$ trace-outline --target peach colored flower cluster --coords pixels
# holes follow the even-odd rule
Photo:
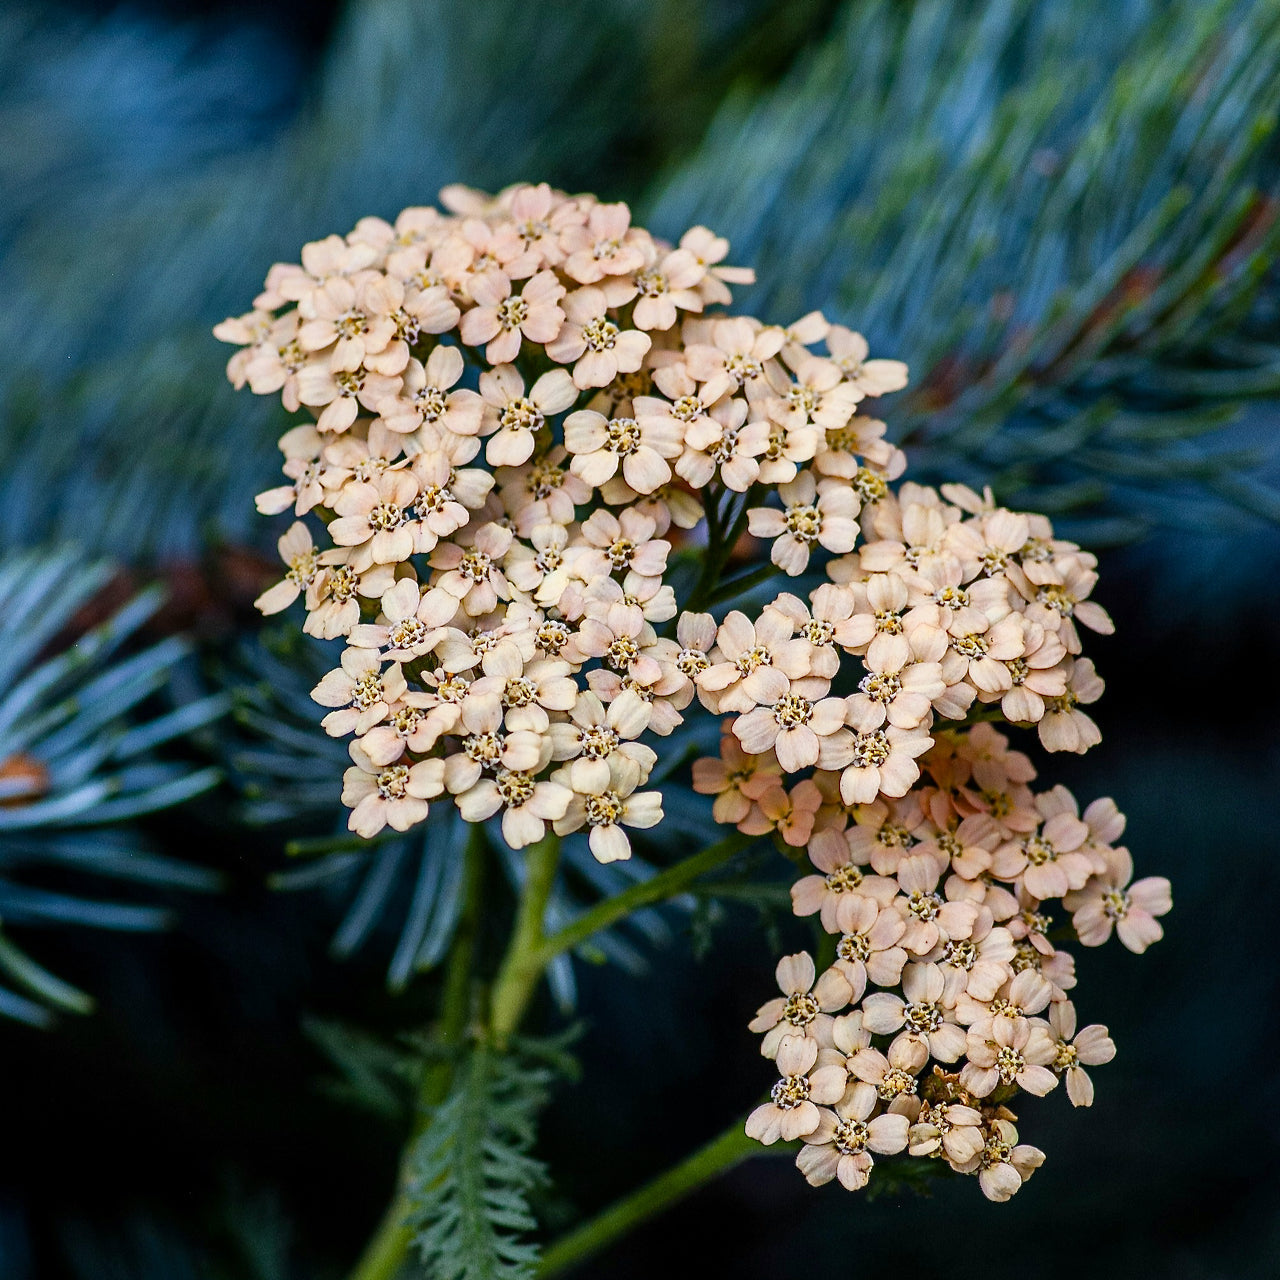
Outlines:
[[[1043,1096],[1063,1082],[1072,1105],[1089,1106],[1095,1090],[1087,1069],[1110,1061],[1116,1048],[1101,1024],[1077,1029],[1074,958],[1057,944],[1064,934],[1093,947],[1115,933],[1137,953],[1162,936],[1158,920],[1171,906],[1169,881],[1151,877],[1131,884],[1132,859],[1116,842],[1125,822],[1111,799],[1096,800],[1082,811],[1064,786],[1034,793],[1035,767],[988,723],[942,732],[920,761],[922,780],[902,796],[846,805],[834,776],[820,783],[806,846],[815,871],[792,886],[794,912],[816,917],[835,939],[832,964],[820,975],[807,952],[783,958],[776,970],[781,994],[762,1006],[751,1026],[780,1073],[770,1101],[751,1114],[747,1133],[763,1142],[803,1139],[796,1165],[815,1186],[835,1178],[851,1190],[866,1185],[876,1154],[941,1158],[956,1172],[976,1174],[987,1198],[1006,1201],[1045,1157],[1036,1147],[1020,1145],[1009,1104],[1020,1092]],[[1071,918],[1056,930],[1050,908],[1057,901]]]
[[[657,756],[641,737],[670,735],[693,698],[732,705],[734,691],[694,683],[730,652],[709,613],[680,613],[667,571],[674,543],[703,519],[706,493],[716,502],[813,497],[817,532],[784,514],[793,543],[852,550],[860,501],[853,485],[879,490],[901,463],[878,421],[853,416],[860,399],[905,383],[905,365],[869,359],[862,338],[813,314],[788,330],[743,317],[702,315],[752,273],[723,265],[728,243],[699,226],[670,246],[632,224],[628,208],[537,186],[514,187],[494,198],[456,187],[441,194],[449,213],[418,207],[303,247],[301,264],[275,265],[251,313],[218,325],[217,336],[240,347],[227,366],[231,380],[312,415],[280,440],[287,483],[258,496],[263,514],[315,512],[326,526],[322,545],[300,518],[279,541],[286,576],[257,601],[265,614],[305,599],[307,633],[348,643],[340,664],[315,690],[331,735],[355,735],[343,792],[357,834],[409,829],[445,796],[472,822],[500,814],[504,837],[514,847],[588,827],[592,852],[604,862],[630,855],[627,828],[651,828],[662,816],[660,794],[643,789]],[[790,660],[747,684],[799,708],[813,682]]]
[[[796,885],[794,906],[838,937],[835,964],[818,978],[807,956],[779,966],[783,995],[756,1020],[782,1079],[749,1128],[760,1139],[805,1138],[799,1164],[811,1181],[865,1182],[874,1154],[936,1155],[1006,1199],[1041,1158],[1018,1140],[1006,1102],[1019,1089],[1043,1094],[1064,1077],[1077,1105],[1092,1097],[1086,1068],[1111,1056],[1105,1028],[1074,1029],[1072,959],[1052,942],[1044,902],[1061,900],[1084,946],[1117,934],[1134,951],[1158,938],[1168,882],[1132,878],[1115,806],[1100,800],[1081,813],[1064,788],[1032,793],[1033,767],[989,722],[1033,727],[1047,750],[1085,752],[1100,736],[1086,708],[1103,692],[1079,630],[1110,633],[1110,618],[1091,598],[1097,562],[1038,515],[1014,512],[963,486],[892,485],[906,461],[862,403],[906,385],[906,365],[871,357],[863,337],[812,312],[786,328],[717,310],[752,272],[724,265],[729,244],[701,226],[668,244],[632,223],[629,208],[541,186],[517,185],[495,196],[448,187],[438,208],[413,208],[305,246],[299,263],[273,266],[253,310],[214,331],[236,347],[228,377],[309,416],[280,439],[286,483],[258,495],[259,511],[298,517],[278,542],[286,573],[257,603],[268,614],[303,599],[307,634],[346,642],[340,663],[314,690],[328,734],[353,738],[342,794],[354,833],[407,830],[445,802],[472,823],[497,818],[511,847],[584,830],[599,861],[629,857],[630,832],[662,821],[662,796],[648,785],[662,740],[697,706],[722,720],[721,756],[694,762],[693,782],[719,821],[807,852],[818,872]],[[736,608],[772,569],[795,581],[760,608]],[[731,571],[746,538],[769,562]]]

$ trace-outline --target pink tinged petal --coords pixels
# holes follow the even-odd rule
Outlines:
[[[846,1007],[854,997],[850,984],[846,977],[836,969],[828,969],[818,979],[812,993],[818,1001],[820,1008],[825,1014]]]
[[[871,1157],[865,1152],[841,1155],[837,1167],[837,1177],[843,1187],[851,1192],[859,1190],[867,1185],[873,1164]]]
[[[747,1136],[766,1145],[772,1145],[781,1135],[781,1121],[784,1114],[774,1103],[766,1103],[755,1109],[746,1120],[745,1131]]]
[[[801,1149],[796,1158],[796,1166],[805,1177],[809,1185],[817,1187],[829,1183],[835,1176],[842,1157],[834,1148],[828,1145],[809,1145]],[[808,1136],[805,1141],[816,1140],[816,1134]]]
[[[1134,883],[1128,890],[1132,904],[1153,917],[1165,914],[1172,909],[1171,886],[1169,880],[1163,877],[1148,877]]]
[[[987,1199],[997,1203],[1007,1202],[1020,1189],[1022,1182],[1020,1175],[1010,1164],[1003,1162],[982,1170],[978,1175],[980,1188]]]
[[[825,878],[820,876],[808,876],[796,882],[791,889],[791,895],[794,914],[801,917],[811,915],[819,911],[827,895],[827,889]]]
[[[629,839],[620,827],[615,825],[605,826],[592,827],[589,838],[589,844],[592,854],[598,862],[605,863],[629,859],[631,852]]]
[[[902,970],[908,959],[907,953],[902,947],[894,946],[885,950],[873,953],[866,963],[867,972],[872,982],[881,987],[891,986],[899,981]],[[902,931],[905,932],[905,923],[902,921]]]
[[[813,1071],[809,1078],[810,1088],[810,1096],[814,1102],[822,1104],[834,1104],[844,1096],[848,1082],[847,1071],[843,1065],[829,1065]]]
[[[908,1118],[904,1115],[890,1113],[879,1116],[868,1124],[868,1147],[879,1154],[895,1154],[905,1149],[908,1141],[909,1123]]]
[[[782,1112],[781,1135],[785,1141],[792,1141],[810,1134],[817,1128],[821,1118],[818,1108],[811,1101],[804,1101],[793,1109]]]
[[[756,1016],[748,1026],[748,1030],[754,1033],[763,1033],[778,1025],[787,1001],[783,998],[774,998],[760,1007]]]
[[[1067,1070],[1065,1077],[1067,1095],[1073,1106],[1079,1107],[1092,1105],[1094,1098],[1094,1086],[1089,1074],[1077,1066]]]
[[[858,1051],[853,1057],[849,1065],[850,1070],[858,1079],[874,1085],[878,1085],[890,1068],[889,1060],[877,1050],[870,1048],[865,1048]]]
[[[788,995],[806,993],[812,988],[816,974],[814,962],[806,951],[783,957],[776,966],[775,975],[780,989]],[[788,1074],[798,1074],[802,1072],[788,1072]]]
[[[990,1094],[999,1082],[999,1073],[995,1067],[980,1068],[971,1061],[962,1068],[960,1075],[960,1084],[976,1097],[983,1098]]]
[[[892,1066],[912,1074],[917,1073],[924,1065],[928,1058],[928,1047],[916,1037],[904,1033],[896,1038],[889,1047],[888,1058]]]
[[[775,751],[779,762],[786,773],[795,773],[816,763],[819,756],[819,741],[812,729],[807,726],[799,726],[794,728],[782,730],[778,735],[775,745]]]
[[[533,385],[528,397],[547,415],[558,413],[571,406],[578,397],[578,390],[568,372],[557,369],[543,374]]]
[[[1057,1086],[1058,1078],[1049,1068],[1037,1065],[1029,1065],[1017,1074],[1017,1082],[1023,1089],[1038,1096],[1043,1096]]]
[[[1123,945],[1134,953],[1141,954],[1149,946],[1163,937],[1163,927],[1150,915],[1143,911],[1130,908],[1128,915],[1116,922],[1116,931]]]
[[[1081,1031],[1074,1042],[1081,1061],[1088,1065],[1101,1065],[1112,1060],[1116,1053],[1116,1046],[1107,1033],[1107,1027],[1097,1024],[1092,1024]]]
[[[984,1146],[978,1113],[967,1107],[957,1107],[953,1104],[949,1112],[955,1126],[942,1138],[942,1147],[947,1157],[957,1165],[963,1165],[977,1158]],[[967,1122],[961,1122],[954,1117],[957,1111],[967,1113],[976,1118]]]
[[[892,994],[878,992],[865,998],[863,1002],[863,1026],[874,1034],[892,1034],[903,1026],[905,1019],[905,1006],[902,999]]]
[[[818,1048],[816,1041],[800,1036],[786,1036],[780,1046],[777,1062],[780,1073],[787,1076],[805,1075],[814,1064],[817,1056]]]
[[[944,1063],[954,1063],[965,1053],[967,1038],[963,1029],[954,1023],[945,1023],[928,1036],[930,1050],[935,1058]]]
[[[269,616],[279,612],[288,607],[300,595],[300,586],[286,579],[270,588],[255,600],[255,607],[263,614]]]

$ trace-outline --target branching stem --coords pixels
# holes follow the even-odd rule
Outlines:
[[[544,965],[557,955],[577,947],[595,934],[642,907],[677,896],[703,875],[728,861],[752,842],[752,837],[735,832],[721,841],[665,869],[645,881],[635,884],[583,913],[556,933],[542,940],[538,957]]]
[[[744,1119],[738,1118],[727,1130],[684,1160],[554,1243],[544,1252],[537,1274],[540,1280],[559,1273],[595,1254],[678,1200],[764,1149],[744,1133]]]
[[[453,1063],[446,1058],[427,1067],[420,1082],[412,1130],[399,1171],[396,1194],[352,1272],[348,1280],[392,1280],[400,1271],[409,1252],[413,1234],[406,1222],[410,1208],[405,1188],[408,1177],[407,1157],[415,1139],[424,1131],[432,1111],[447,1097],[453,1074]],[[465,853],[465,872],[463,904],[445,976],[436,1038],[445,1046],[459,1045],[466,1035],[471,1013],[472,970],[481,903],[486,848],[482,825],[474,825]]]
[[[560,838],[549,832],[542,840],[527,849],[525,861],[526,874],[519,901],[513,933],[494,986],[491,999],[489,1027],[494,1043],[501,1049],[516,1030],[550,958],[542,955],[544,917],[559,861]]]

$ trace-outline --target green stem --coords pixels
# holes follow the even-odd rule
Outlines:
[[[553,953],[544,957],[543,952],[545,912],[559,862],[560,838],[549,832],[542,840],[527,849],[525,862],[526,872],[517,911],[513,933],[493,988],[490,1009],[490,1031],[495,1044],[501,1049],[517,1028],[529,1001]]]
[[[687,1194],[763,1150],[759,1144],[745,1135],[744,1120],[740,1118],[727,1130],[680,1163],[554,1243],[544,1252],[537,1274],[540,1279],[556,1274],[590,1257]]]
[[[705,608],[714,596],[724,570],[736,545],[747,528],[749,510],[758,491],[754,485],[740,500],[741,504],[734,515],[734,499],[730,498],[723,513],[711,505],[713,501],[712,493],[707,494],[708,546],[702,572],[686,606],[687,611],[697,611]],[[719,501],[716,493],[714,500]]]
[[[445,1100],[452,1080],[453,1064],[446,1058],[425,1069],[419,1087],[411,1135],[401,1162],[397,1183],[398,1190],[352,1272],[348,1280],[392,1280],[400,1272],[412,1244],[413,1232],[406,1222],[411,1208],[407,1194],[409,1148],[429,1124],[431,1112]],[[453,943],[443,989],[437,1039],[446,1046],[458,1045],[465,1037],[471,1013],[471,983],[482,888],[486,847],[482,826],[474,825],[465,852],[463,906]]]
[[[577,947],[594,934],[608,927],[641,907],[668,899],[686,890],[690,884],[709,871],[723,864],[751,843],[753,838],[736,832],[719,842],[600,903],[583,913],[559,931],[541,942],[537,958],[544,965],[557,955]]]
[[[726,601],[778,576],[779,571],[775,565],[769,564],[741,573],[724,581],[712,590],[707,603],[713,605]]]

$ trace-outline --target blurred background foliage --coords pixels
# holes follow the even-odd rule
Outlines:
[[[493,189],[524,178],[631,200],[641,221],[668,237],[704,220],[760,275],[739,304],[777,322],[818,306],[912,366],[913,386],[884,407],[917,477],[993,484],[1002,501],[1051,511],[1062,527],[1108,551],[1099,598],[1118,616],[1119,637],[1102,645],[1104,747],[1052,776],[1121,803],[1139,866],[1173,877],[1178,908],[1146,964],[1088,955],[1081,987],[1122,1046],[1091,1114],[1027,1116],[1050,1161],[1014,1204],[994,1209],[949,1185],[927,1203],[812,1193],[779,1161],[752,1163],[582,1274],[624,1278],[672,1265],[672,1239],[717,1222],[715,1265],[743,1276],[789,1275],[802,1240],[806,1266],[892,1265],[909,1230],[920,1267],[956,1275],[1075,1275],[1083,1255],[1061,1228],[1087,1220],[1092,1275],[1270,1276],[1280,1222],[1267,1190],[1276,1139],[1266,1010],[1279,995],[1266,915],[1241,912],[1277,887],[1269,822],[1280,780],[1274,736],[1280,425],[1280,4],[1273,0],[470,0],[350,0],[345,4],[17,3],[0,11],[0,574],[0,1011],[34,1023],[97,998],[101,1011],[44,1035],[0,1018],[6,1145],[0,1168],[0,1275],[6,1280],[318,1280],[342,1274],[385,1202],[403,1120],[396,1036],[428,1017],[430,995],[408,979],[439,957],[455,918],[454,833],[332,850],[342,752],[319,732],[307,692],[326,659],[316,646],[258,629],[248,604],[267,579],[276,529],[252,510],[278,466],[279,408],[229,390],[212,324],[247,307],[270,263],[370,212],[390,216],[457,180]],[[647,918],[601,947],[601,967],[560,968],[554,995],[585,1018],[581,1083],[558,1086],[537,1152],[558,1179],[532,1203],[550,1229],[600,1205],[712,1134],[760,1091],[744,1024],[770,983],[771,954],[803,939],[762,897]],[[585,859],[563,909],[618,884]],[[74,925],[153,926],[176,911],[178,930],[107,938]]]

